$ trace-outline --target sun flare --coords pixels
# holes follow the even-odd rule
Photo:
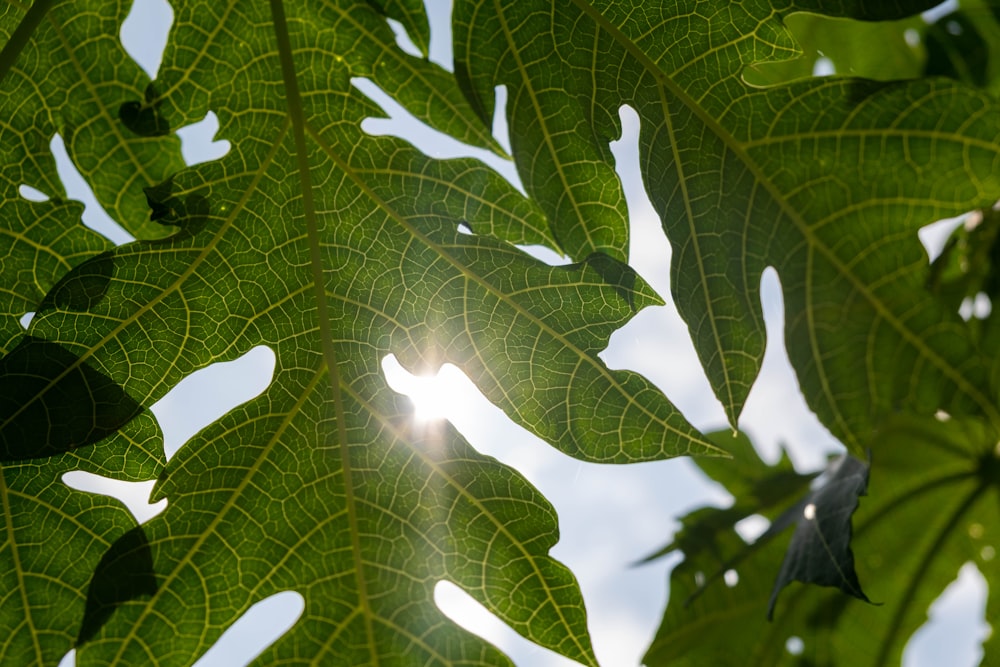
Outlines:
[[[414,376],[414,390],[409,396],[414,408],[414,420],[423,423],[447,419],[450,405],[448,388],[437,374],[432,376]]]
[[[413,418],[415,422],[426,424],[449,418],[467,399],[468,389],[459,381],[465,379],[459,370],[447,364],[434,374],[420,375],[412,374],[402,367],[392,354],[383,359],[383,369],[389,385],[396,391],[407,396],[413,405]]]

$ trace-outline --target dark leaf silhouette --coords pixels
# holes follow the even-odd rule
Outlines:
[[[826,472],[828,478],[805,498],[780,516],[759,539],[768,540],[794,522],[796,527],[769,600],[768,619],[772,619],[778,595],[785,586],[794,581],[834,587],[865,601],[870,601],[862,590],[856,573],[850,544],[852,536],[851,518],[859,503],[859,497],[866,494],[870,467],[866,463],[846,454],[833,462]]]
[[[977,12],[959,11],[953,12],[943,17],[928,28],[926,39],[927,57],[924,73],[929,76],[945,76],[961,80],[978,87],[985,88],[990,84],[990,45],[983,37],[977,24],[989,15],[984,9]],[[996,28],[995,17],[991,17],[994,29]]]
[[[711,532],[711,542],[685,552],[685,560],[671,573],[670,600],[657,635],[646,656],[646,665],[742,667],[747,664],[800,667],[806,658],[823,667],[896,665],[912,633],[927,620],[927,607],[955,577],[960,564],[972,561],[988,581],[995,581],[1000,569],[996,554],[994,526],[1000,524],[1000,480],[996,429],[982,420],[899,417],[887,422],[873,437],[880,447],[872,455],[870,471],[865,463],[845,459],[838,475],[831,469],[827,486],[843,503],[842,514],[834,519],[841,540],[849,518],[854,530],[850,543],[857,575],[880,604],[872,605],[835,587],[804,585],[786,589],[770,623],[766,613],[775,591],[774,581],[789,553],[780,539],[758,539],[750,546],[731,529],[740,516],[754,512],[746,491],[781,471],[783,463],[771,469],[758,460],[744,466],[737,481],[733,472],[720,477],[737,495],[740,512]],[[760,504],[758,513],[772,520],[772,535],[805,515],[802,500],[789,512],[776,513],[776,505]],[[684,517],[684,535],[694,536],[696,526],[722,522],[718,515],[728,511],[708,508]],[[850,517],[848,512],[871,474],[872,492]],[[789,653],[785,645],[790,636],[802,639],[806,645],[801,656]],[[997,650],[995,641],[984,642],[986,665]],[[990,597],[985,617],[1000,613],[995,595]],[[804,500],[818,505],[829,504],[816,490]],[[729,577],[726,583],[713,581],[730,569],[738,578]],[[724,626],[727,642],[710,641]],[[713,461],[706,461],[713,474],[720,467]],[[790,563],[786,581],[797,570]],[[836,477],[842,483],[829,486]]]
[[[113,273],[113,255],[109,252],[93,257],[77,267],[56,284],[39,306],[39,311],[50,307],[65,310],[86,311],[97,305],[106,293]]]
[[[0,608],[0,627],[17,629],[0,637],[0,665],[56,665],[81,637],[81,624],[87,613],[88,590],[95,591],[95,572],[100,562],[109,560],[109,547],[135,527],[135,519],[117,499],[74,490],[61,480],[67,471],[82,470],[127,482],[155,479],[163,467],[162,435],[150,412],[144,412],[96,446],[80,448],[44,459],[0,463],[0,492],[6,500],[0,516],[0,527],[5,538],[0,544],[0,589],[5,593]],[[97,595],[105,604],[113,602],[114,596]],[[107,577],[113,580],[117,571],[107,570]]]
[[[91,639],[119,605],[125,602],[154,595],[158,590],[149,543],[142,527],[137,526],[120,537],[105,553],[98,564],[88,590],[85,613],[77,640],[77,646]]]
[[[169,123],[160,110],[163,101],[158,98],[154,85],[150,84],[146,89],[144,102],[132,101],[124,102],[119,108],[119,118],[126,127],[137,135],[143,137],[159,137],[168,135],[172,131]]]

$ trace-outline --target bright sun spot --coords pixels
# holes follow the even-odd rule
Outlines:
[[[414,405],[414,415],[417,421],[426,422],[447,418],[448,408],[448,391],[442,387],[438,375],[427,377],[416,377],[413,382],[415,386],[414,391],[408,395]]]
[[[459,380],[465,378],[458,369],[448,364],[442,367],[437,374],[423,376],[411,374],[399,364],[394,355],[389,355],[383,359],[382,366],[387,381],[392,389],[407,396],[414,405],[414,418],[419,422],[425,423],[448,418],[467,398]]]

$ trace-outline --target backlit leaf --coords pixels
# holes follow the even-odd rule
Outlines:
[[[381,359],[391,353],[416,373],[453,362],[516,421],[565,452],[585,460],[622,463],[722,451],[701,436],[650,382],[634,372],[609,370],[598,357],[613,331],[660,298],[621,260],[594,252],[569,266],[549,267],[505,242],[554,244],[542,209],[476,160],[433,161],[399,139],[365,135],[361,122],[382,112],[352,85],[352,77],[370,77],[425,122],[468,143],[496,144],[447,71],[401,52],[373,2],[285,3],[173,3],[175,21],[155,86],[133,100],[105,106],[116,131],[143,141],[177,140],[165,129],[181,127],[212,109],[231,148],[225,157],[142,184],[143,229],[162,229],[170,237],[127,244],[79,264],[38,300],[29,340],[41,362],[62,364],[10,399],[0,433],[12,441],[50,415],[58,430],[40,429],[39,454],[79,448],[98,454],[133,412],[112,405],[148,407],[194,370],[265,344],[276,353],[274,379],[265,392],[202,431],[171,460],[156,490],[169,507],[137,531],[126,523],[87,542],[103,548],[79,564],[93,576],[65,582],[77,596],[60,629],[63,642],[79,638],[78,664],[191,664],[256,601],[283,590],[297,590],[306,600],[302,619],[259,659],[263,665],[303,656],[317,663],[390,664],[401,657],[424,664],[505,664],[497,649],[446,620],[432,600],[437,581],[452,580],[525,637],[585,664],[594,664],[582,598],[571,572],[547,554],[558,538],[553,508],[520,475],[475,451],[447,424],[426,431],[414,423],[408,401],[391,391],[382,374]],[[11,71],[59,34],[70,12],[87,13],[82,5],[57,4],[47,13]],[[59,400],[99,377],[108,381],[73,412]],[[115,64],[94,53],[89,81],[116,81]],[[48,553],[61,545],[18,532],[7,548],[14,561],[33,538]],[[42,74],[33,71],[2,81],[10,101]],[[34,627],[11,623],[11,643],[34,641]],[[6,138],[33,130],[30,118],[6,127]],[[110,39],[118,27],[111,21],[87,27]],[[56,116],[64,107],[44,95],[38,104]],[[22,595],[23,577],[4,588],[4,597]],[[10,570],[38,576],[29,564],[14,562]]]
[[[547,3],[456,3],[456,68],[483,115],[492,112],[494,85],[508,86],[508,117],[522,178],[529,193],[545,203],[557,238],[571,255],[619,244],[610,240],[624,222],[607,222],[615,189],[603,143],[618,133],[618,106],[632,104],[640,118],[640,158],[646,189],[672,244],[672,297],[688,325],[706,373],[734,425],[760,367],[765,344],[758,285],[765,266],[776,267],[785,292],[787,346],[807,401],[836,436],[860,454],[860,442],[885,414],[901,408],[929,413],[940,407],[997,416],[970,331],[921,290],[928,267],[916,230],[940,218],[991,204],[1000,197],[999,115],[995,100],[945,80],[879,83],[845,79],[806,80],[775,88],[753,89],[743,81],[743,71],[757,63],[793,58],[799,51],[780,15],[798,10],[871,20],[905,17],[933,3],[796,3],[780,8],[761,2],[644,3],[640,2]]]

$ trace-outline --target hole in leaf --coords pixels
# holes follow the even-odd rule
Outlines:
[[[508,94],[507,86],[502,84],[495,87],[495,93],[494,110],[491,128],[492,135],[508,154],[512,153],[511,143],[507,116]]]
[[[934,667],[938,665],[963,666],[979,665],[983,655],[982,642],[989,637],[991,629],[985,618],[987,595],[987,582],[976,566],[970,562],[961,567],[955,580],[949,584],[928,609],[928,621],[912,635],[904,650],[902,664],[906,667]]]
[[[449,159],[463,157],[470,157],[480,160],[495,171],[523,193],[524,189],[516,172],[513,162],[504,159],[486,150],[465,144],[423,123],[405,109],[373,82],[367,78],[355,77],[351,79],[353,86],[386,112],[387,118],[366,118],[361,125],[362,130],[372,136],[393,136],[406,141],[425,154],[436,159]]]
[[[35,311],[30,311],[23,314],[19,320],[20,325],[25,329],[28,328],[35,314]]]
[[[919,32],[913,28],[909,28],[904,31],[904,39],[910,48],[915,48],[919,46],[921,42],[921,37]]]
[[[640,152],[639,141],[641,122],[637,112],[629,104],[618,107],[621,126],[621,136],[608,144],[614,157],[616,173],[621,181],[631,221],[629,257],[629,262],[660,294],[669,295],[669,261],[671,249],[664,233],[657,213],[648,197],[640,166]]]
[[[921,17],[925,23],[932,24],[936,22],[945,16],[953,13],[959,9],[959,5],[958,0],[945,0],[945,1],[921,13]]]
[[[619,109],[622,132],[619,139],[608,143],[615,160],[615,169],[621,182],[630,218],[629,264],[667,301],[663,307],[647,307],[611,335],[608,348],[599,354],[610,368],[639,370],[665,393],[694,425],[700,428],[717,428],[725,419],[721,406],[715,397],[697,357],[687,328],[670,296],[670,272],[671,246],[664,233],[660,219],[648,197],[640,166],[640,120],[636,110],[624,104]],[[664,354],[661,350],[670,350],[671,354]]]
[[[58,667],[76,667],[76,650],[74,649],[69,650],[60,661]]]
[[[739,582],[739,575],[737,571],[733,569],[730,569],[724,572],[723,577],[726,587],[732,588],[736,586]]]
[[[741,538],[748,543],[752,543],[765,532],[770,526],[770,521],[764,516],[757,514],[753,514],[737,522],[734,526],[734,528]]]
[[[835,67],[833,61],[829,58],[821,55],[815,62],[813,68],[813,76],[818,77],[830,76],[836,73]]]
[[[425,374],[415,374],[406,369],[393,353],[383,357],[381,364],[386,382],[390,388],[408,398],[415,412],[414,394],[427,390],[429,395],[416,399],[425,403],[421,408],[425,417],[432,417],[429,421],[425,419],[422,424],[425,429],[440,426],[441,420],[447,419],[465,438],[468,444],[481,453],[495,458],[518,471],[533,482],[537,481],[538,466],[554,465],[553,460],[569,460],[545,445],[512,421],[501,409],[491,403],[461,369],[449,363],[442,364],[432,376],[428,368]]]
[[[275,353],[267,346],[257,346],[233,361],[214,363],[191,374],[180,382],[150,408],[163,430],[165,454],[169,460],[193,435],[231,410],[261,394],[270,385],[275,365]]]
[[[18,188],[18,192],[22,198],[28,201],[35,202],[44,202],[49,201],[50,197],[46,194],[26,184],[21,184]]]
[[[195,663],[195,667],[214,667],[220,665],[248,665],[290,629],[301,616],[305,605],[302,595],[294,591],[283,591],[272,595],[254,604],[222,634],[213,646]]]
[[[740,418],[741,427],[753,436],[752,440],[765,460],[777,461],[781,451],[781,443],[786,443],[785,448],[799,469],[819,469],[825,467],[828,454],[843,451],[843,447],[820,422],[806,404],[799,387],[798,379],[790,363],[785,345],[785,313],[782,289],[778,275],[773,268],[769,267],[763,271],[760,286],[760,300],[763,311],[767,343],[760,373],[751,390]],[[775,414],[781,414],[783,419],[774,419]],[[795,443],[810,443],[796,447]]]
[[[452,0],[424,0],[425,10],[427,14],[430,31],[429,52],[428,59],[450,72],[454,72],[454,59],[452,45],[451,17],[453,6]]]
[[[962,302],[959,308],[959,314],[963,319],[967,321],[973,318],[983,320],[990,316],[992,309],[992,303],[990,298],[985,292],[979,292],[972,298],[965,298]]]
[[[151,505],[148,501],[156,480],[133,482],[112,479],[82,470],[73,470],[63,474],[62,481],[69,487],[80,491],[113,497],[121,501],[133,515],[139,524],[145,523],[166,509],[167,500],[163,499]]]
[[[215,135],[219,128],[218,118],[214,112],[208,111],[206,115],[202,120],[178,129],[176,133],[181,140],[181,150],[183,158],[187,165],[191,166],[224,157],[232,147],[228,140],[215,140]]]
[[[63,139],[59,134],[55,134],[50,144],[50,149],[55,157],[57,172],[65,188],[68,197],[82,202],[85,208],[82,218],[84,224],[117,245],[128,243],[135,240],[133,236],[126,231],[108,215],[97,201],[92,190],[68,156]]]
[[[471,383],[461,370],[451,364],[444,364],[434,375],[415,375],[406,370],[391,353],[382,359],[382,367],[387,382],[394,391],[406,395],[413,405],[413,418],[419,423],[423,423],[450,418],[451,416],[472,410],[468,400],[469,394],[468,387]]]
[[[387,22],[394,33],[397,45],[404,52],[415,57],[423,58],[423,54],[409,36],[404,26],[398,21],[387,17]]]
[[[174,17],[172,8],[166,0],[135,0],[121,27],[120,40],[125,51],[148,75],[150,79],[156,79]]]
[[[573,261],[568,257],[562,255],[548,247],[537,245],[525,245],[521,246],[516,246],[536,259],[550,266],[561,266],[570,264]]]
[[[578,663],[532,643],[522,637],[470,595],[450,581],[439,581],[434,587],[434,601],[439,610],[454,623],[468,631],[488,641],[509,656],[515,664],[526,665],[544,664],[548,667],[578,667]]]
[[[788,638],[785,644],[786,651],[790,654],[796,656],[801,655],[804,651],[804,641],[799,637],[793,636]]]
[[[955,217],[942,219],[921,227],[918,231],[918,237],[925,249],[931,262],[937,259],[942,253],[951,235],[965,220],[966,214]]]

